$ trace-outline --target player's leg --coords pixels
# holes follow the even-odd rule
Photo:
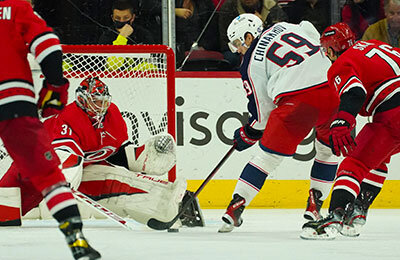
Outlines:
[[[360,192],[354,202],[353,207],[352,213],[344,219],[343,226],[341,233],[342,235],[354,237],[359,235],[362,227],[365,225],[368,211],[369,208],[379,193],[387,176],[388,168],[387,170],[386,162],[384,162],[376,169],[371,170],[364,179],[360,186]]]
[[[41,192],[52,215],[60,224],[60,229],[64,234],[73,254],[76,259],[86,256],[90,259],[98,259],[100,254],[89,246],[81,231],[82,224],[77,204],[59,168],[59,160],[50,144],[50,139],[47,132],[40,121],[36,118],[32,117],[21,117],[0,122],[0,135],[6,148],[16,165],[23,180],[29,180],[36,189]]]
[[[233,197],[227,208],[225,213],[222,218],[224,222],[223,227],[218,232],[228,232],[232,231],[234,227],[239,227],[242,223],[241,215],[244,209],[260,191],[268,175],[273,172],[285,157],[292,157],[296,150],[297,146],[308,134],[317,121],[318,115],[318,110],[304,102],[301,94],[296,97],[288,97],[282,98],[278,105],[278,107],[271,112],[266,128],[257,148],[257,154],[244,168],[239,178],[233,193]]]
[[[310,175],[310,185],[309,196],[307,200],[307,206],[303,217],[310,220],[317,220],[321,218],[320,210],[324,201],[328,196],[335,178],[338,162],[338,157],[333,154],[329,145],[329,141],[330,123],[337,110],[339,103],[337,96],[328,86],[311,91],[313,92],[308,95],[312,96],[312,104],[319,109],[319,112],[317,124],[315,128],[316,132],[315,149],[316,153]]]
[[[310,220],[317,220],[322,218],[320,211],[324,201],[328,196],[335,178],[338,162],[338,157],[333,154],[327,144],[320,141],[319,142],[318,137],[315,141],[315,145],[316,153],[311,171],[309,196],[307,200],[307,205],[306,209],[304,213],[304,218]]]
[[[303,225],[303,232],[300,236],[305,239],[334,239],[342,229],[343,225],[343,219],[347,216],[351,216],[353,208],[353,204],[360,191],[360,185],[371,169],[376,169],[385,159],[389,157],[398,145],[393,139],[393,137],[387,127],[380,123],[370,123],[365,125],[356,138],[357,147],[349,157],[345,158],[339,167],[336,180],[333,189],[331,201],[329,209],[329,216],[317,222],[310,222]]]

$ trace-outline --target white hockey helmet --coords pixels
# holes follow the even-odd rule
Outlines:
[[[229,40],[228,45],[232,52],[237,52],[239,46],[245,45],[245,37],[247,33],[251,33],[255,39],[263,30],[263,23],[261,19],[255,15],[250,13],[246,13],[238,16],[232,21],[228,27],[227,31],[227,35]]]

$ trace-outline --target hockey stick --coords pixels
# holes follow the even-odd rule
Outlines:
[[[193,195],[182,207],[178,213],[171,221],[167,222],[163,222],[158,220],[154,218],[149,219],[147,223],[148,226],[153,229],[158,230],[162,230],[169,229],[179,218],[186,210],[189,206],[192,203],[207,184],[225,162],[228,159],[235,149],[236,145],[234,144],[213,170],[212,171],[199,187]]]
[[[81,201],[82,202],[89,207],[95,210],[103,215],[129,230],[130,230],[134,229],[126,223],[128,222],[115,213],[99,204],[99,203],[90,198],[84,194],[78,191],[71,189],[71,191],[77,200]]]

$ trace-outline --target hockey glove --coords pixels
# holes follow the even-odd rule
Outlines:
[[[236,144],[236,148],[234,148],[238,151],[242,151],[250,147],[256,143],[262,136],[263,135],[263,131],[258,130],[254,129],[248,124],[246,124],[246,125],[239,128],[234,132],[234,143]]]
[[[67,79],[64,78],[64,83],[61,85],[55,85],[48,83],[46,79],[43,82],[43,86],[39,93],[38,108],[42,110],[42,117],[46,117],[60,113],[61,111],[67,103],[69,83]]]
[[[330,144],[333,154],[340,156],[341,154],[346,157],[349,153],[355,149],[356,144],[353,137],[351,135],[351,130],[355,127],[356,123],[355,117],[351,114],[347,112],[343,111],[339,111],[336,116],[336,119],[331,123],[330,130]]]

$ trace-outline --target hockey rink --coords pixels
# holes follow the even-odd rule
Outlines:
[[[400,259],[400,209],[393,210],[371,209],[367,222],[360,237],[356,238],[340,237],[332,241],[306,241],[299,238],[301,227],[303,223],[302,210],[252,209],[246,209],[243,215],[244,219],[243,225],[231,233],[216,233],[221,223],[220,218],[224,210],[202,210],[207,224],[205,228],[181,228],[179,233],[169,233],[165,231],[155,231],[134,222],[130,222],[134,227],[134,231],[129,231],[108,220],[85,220],[85,234],[93,246],[101,252],[102,259],[113,260],[131,260],[135,259],[148,260],[167,260],[225,259],[230,260],[249,259],[253,260],[264,259],[303,259],[312,260],[319,259],[323,260],[334,259],[364,260],[371,259]],[[64,237],[57,229],[56,221],[25,220],[22,228],[0,228],[0,260],[7,260],[73,260],[72,256],[64,241]]]

